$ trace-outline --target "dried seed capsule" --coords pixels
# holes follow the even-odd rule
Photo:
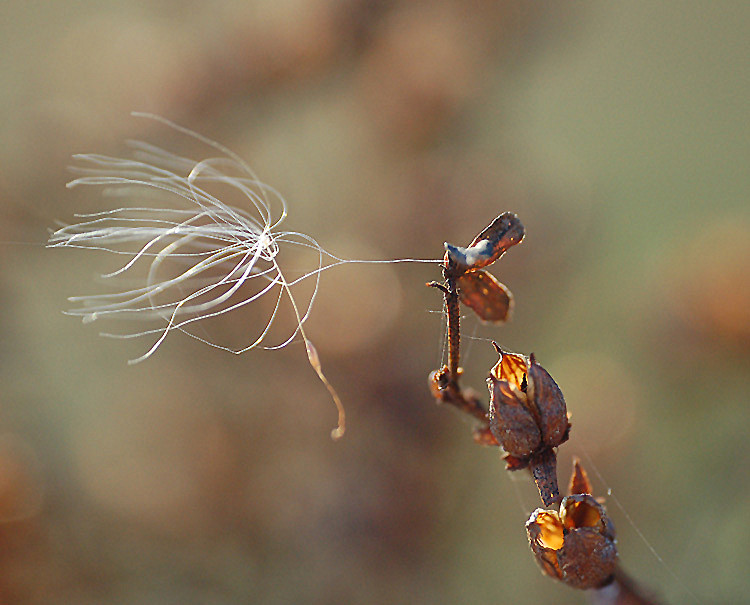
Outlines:
[[[565,401],[559,388],[549,374],[536,361],[533,354],[529,359],[522,355],[504,352],[498,348],[501,358],[491,370],[488,385],[490,392],[490,428],[507,453],[517,458],[526,459],[546,448],[550,449],[558,446],[567,439],[569,430]]]
[[[534,511],[526,524],[527,533],[530,546],[539,565],[546,574],[576,588],[585,589],[601,587],[611,581],[617,562],[617,552],[614,526],[604,507],[589,494],[573,494],[562,499],[559,512],[540,509]]]
[[[529,409],[527,395],[517,383],[498,379],[491,372],[488,382],[490,391],[489,426],[493,435],[507,453],[514,457],[524,459],[528,458],[539,448],[542,438],[538,423]]]
[[[540,428],[544,444],[550,447],[556,447],[568,439],[569,425],[567,415],[566,404],[562,393],[558,386],[547,371],[537,363],[532,353],[528,370],[528,395],[529,399],[538,411]]]
[[[499,360],[496,364],[490,371],[490,375],[499,380],[506,381],[516,386],[525,393],[527,384],[526,376],[528,372],[529,359],[523,355],[520,354],[505,352],[494,343],[493,345],[500,356]]]
[[[506,452],[506,470],[530,469],[544,505],[548,507],[559,500],[559,490],[557,481],[555,448],[567,440],[570,426],[568,421],[565,402],[561,392],[552,378],[536,361],[532,353],[529,359],[522,355],[504,352],[495,345],[501,358],[489,373],[488,384],[490,392],[489,429]]]
[[[508,249],[522,240],[525,233],[524,227],[516,215],[510,212],[506,212],[494,219],[490,225],[477,235],[468,247],[455,246],[446,242],[445,266],[450,268],[454,278],[467,271],[484,267],[494,262],[504,254]]]

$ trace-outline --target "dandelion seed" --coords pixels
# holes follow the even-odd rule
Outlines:
[[[73,157],[80,163],[71,170],[80,175],[67,186],[91,185],[103,187],[105,195],[141,201],[97,213],[78,215],[80,222],[60,228],[50,235],[48,247],[70,247],[102,250],[125,257],[120,267],[101,277],[123,283],[127,276],[143,271],[146,279],[136,280],[136,287],[127,287],[111,293],[72,297],[68,300],[79,305],[66,312],[90,323],[104,319],[139,319],[152,325],[136,332],[102,335],[114,338],[152,337],[152,343],[144,354],[128,363],[138,363],[152,356],[170,333],[176,330],[209,345],[238,354],[257,348],[280,349],[300,337],[305,344],[309,363],[328,390],[338,409],[338,425],[331,434],[334,439],[341,437],[345,429],[345,413],[340,398],[323,373],[318,355],[304,328],[317,294],[321,272],[344,263],[442,262],[434,259],[344,260],[325,251],[311,235],[279,229],[287,214],[286,202],[276,190],[262,182],[238,155],[216,142],[158,116],[147,114],[132,114],[157,121],[208,146],[220,155],[198,161],[177,155],[153,145],[138,141],[128,141],[133,156],[128,159],[88,153]],[[260,326],[244,346],[232,347],[215,342],[199,329],[206,321],[269,299]],[[282,271],[280,258],[283,251],[292,249],[307,255],[312,264],[304,271]],[[276,325],[283,304],[291,307],[295,327],[275,340]],[[223,200],[224,194],[242,197],[241,205],[231,205]],[[301,297],[298,288],[304,282],[311,285]],[[160,204],[143,204],[150,199],[159,200]]]

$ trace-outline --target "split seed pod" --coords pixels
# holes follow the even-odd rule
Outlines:
[[[507,212],[500,215],[471,242],[467,248],[445,243],[446,251],[444,261],[446,276],[455,280],[461,302],[472,309],[483,322],[502,323],[508,319],[512,308],[513,300],[511,292],[493,276],[482,268],[491,264],[501,257],[508,249],[522,240],[525,232],[523,225],[515,214]]]
[[[524,226],[515,214],[510,212],[505,212],[492,221],[490,225],[477,235],[467,248],[455,246],[446,242],[445,267],[451,267],[452,275],[458,275],[467,271],[479,269],[491,264],[501,257],[509,248],[518,243],[523,239],[525,232]]]
[[[491,371],[487,382],[490,392],[490,403],[488,416],[490,433],[506,452],[505,458],[507,470],[530,469],[544,506],[550,506],[558,501],[560,496],[557,479],[555,448],[567,440],[570,427],[567,416],[565,401],[559,388],[551,377],[536,361],[533,354],[528,358],[522,355],[504,352],[493,342],[501,358]]]
[[[610,582],[614,573],[618,558],[614,526],[604,507],[591,494],[574,494],[563,498],[559,511],[538,509],[533,512],[526,525],[529,544],[537,562],[544,573],[575,588],[583,589],[598,588]]]
[[[565,400],[558,386],[546,370],[537,363],[533,354],[528,358],[519,354],[504,352],[495,345],[501,358],[491,371],[487,382],[490,393],[489,424],[491,432],[506,452],[509,468],[525,468],[533,455],[558,446],[567,440],[570,426],[567,416]]]

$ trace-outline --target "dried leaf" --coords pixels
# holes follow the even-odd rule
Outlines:
[[[592,487],[586,472],[581,465],[580,460],[576,457],[573,461],[573,470],[569,486],[569,494],[592,494]]]
[[[483,322],[501,323],[508,320],[512,308],[513,300],[511,292],[491,274],[483,270],[472,270],[460,276],[457,280],[460,301],[474,311]]]

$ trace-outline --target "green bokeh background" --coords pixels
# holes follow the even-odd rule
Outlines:
[[[226,144],[283,193],[291,207],[287,227],[313,235],[326,249],[348,258],[438,258],[445,239],[463,245],[501,211],[517,211],[527,228],[527,239],[491,269],[514,291],[517,306],[511,324],[493,329],[465,320],[466,382],[481,390],[495,356],[487,339],[536,356],[563,388],[574,423],[571,440],[560,449],[562,478],[579,454],[616,522],[623,567],[671,604],[748,602],[750,365],[750,131],[748,118],[750,5],[742,2],[384,2],[329,0],[269,2],[8,2],[0,6],[0,563],[0,600],[4,603],[584,603],[586,596],[541,577],[525,542],[523,523],[539,501],[526,477],[508,477],[497,451],[472,444],[469,421],[431,402],[426,375],[441,363],[443,329],[440,296],[422,285],[440,274],[430,265],[349,266],[327,273],[308,328],[329,375],[348,407],[350,428],[343,442],[329,441],[336,413],[297,343],[280,352],[251,352],[237,358],[175,334],[148,363],[126,366],[150,344],[100,339],[96,328],[62,315],[67,296],[102,291],[95,276],[112,268],[112,259],[78,250],[45,250],[48,227],[107,204],[94,190],[65,190],[66,168],[74,152],[120,153],[125,138],[143,138],[190,155],[196,147],[158,125],[129,116],[131,110],[156,112]]]

